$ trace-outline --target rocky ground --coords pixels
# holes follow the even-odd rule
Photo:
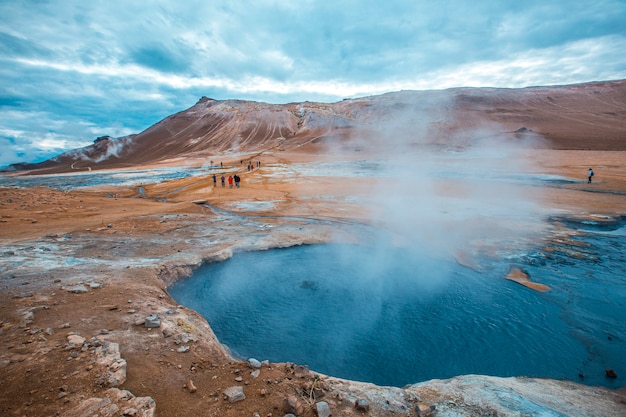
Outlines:
[[[371,180],[303,176],[268,179],[263,167],[250,173],[228,160],[224,161],[243,176],[242,189],[214,187],[210,177],[195,177],[145,187],[145,192],[138,195],[136,187],[87,189],[64,192],[43,188],[0,188],[0,413],[7,416],[284,416],[290,413],[298,416],[403,415],[471,416],[530,415],[617,416],[626,415],[626,392],[560,381],[476,376],[461,376],[448,381],[430,381],[401,389],[341,380],[319,374],[301,365],[234,359],[215,337],[208,323],[196,313],[178,305],[167,293],[167,285],[189,274],[203,262],[225,259],[237,252],[336,240],[355,241],[360,224],[367,221],[367,210],[348,196],[364,194]],[[538,173],[575,178],[577,182],[542,191],[539,200],[548,209],[582,215],[623,215],[626,196],[626,155],[622,152],[560,151],[544,150],[531,155]],[[263,162],[289,164],[313,159],[307,155],[265,154]],[[597,171],[592,193],[583,178],[589,165]],[[319,198],[332,187],[334,200]],[[259,202],[273,202],[252,210],[246,207]]]

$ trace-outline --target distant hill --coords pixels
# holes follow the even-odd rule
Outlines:
[[[534,87],[519,89],[481,88],[462,88],[426,91],[403,91],[330,103],[303,102],[280,105],[238,100],[218,100],[202,97],[193,107],[170,116],[138,134],[121,138],[99,137],[88,147],[71,151],[37,164],[15,164],[13,170],[34,170],[38,173],[64,172],[87,166],[94,169],[135,166],[177,158],[205,156],[209,158],[217,153],[300,149],[304,151],[323,151],[323,146],[357,150],[377,142],[372,138],[391,137],[395,140],[445,146],[465,145],[481,135],[497,133],[499,140],[514,140],[524,137],[542,138],[542,146],[558,149],[626,150],[626,80],[560,86]]]

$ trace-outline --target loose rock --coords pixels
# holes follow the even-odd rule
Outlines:
[[[365,412],[369,411],[370,406],[369,405],[368,401],[364,399],[357,399],[355,403],[355,408],[359,411]]]
[[[318,417],[330,417],[332,414],[329,406],[327,402],[322,401],[317,403],[316,404],[316,408]]]
[[[284,399],[284,412],[298,415],[302,415],[304,412],[304,407],[299,398],[294,395],[291,395]]]
[[[305,378],[309,376],[310,375],[310,371],[308,367],[309,366],[296,365],[294,368],[294,376],[297,378]]]
[[[257,369],[261,367],[261,361],[260,363],[257,359],[251,358],[248,361],[249,366],[254,369]]]
[[[68,349],[79,348],[82,346],[86,339],[85,338],[75,334],[72,334],[67,336],[68,343],[67,347]]]
[[[87,287],[86,287],[83,285],[75,285],[77,286],[69,287],[64,287],[63,289],[69,292],[77,294],[87,293],[88,291]]]
[[[144,324],[145,328],[157,328],[161,326],[161,322],[159,317],[155,314],[146,317]]]
[[[230,403],[234,403],[239,401],[243,401],[246,398],[243,389],[243,387],[239,386],[233,386],[226,389],[225,389],[223,393],[225,397],[229,402]]]
[[[120,355],[118,343],[108,342],[104,342],[103,345],[96,349],[96,362],[100,365],[106,367],[106,371],[96,380],[96,384],[100,386],[111,387],[116,387],[122,384],[126,381],[126,371],[127,363]]]
[[[436,409],[434,405],[427,404],[422,402],[421,402],[416,406],[416,411],[419,417],[427,417],[432,416],[432,415],[435,410]]]
[[[197,389],[192,380],[189,380],[186,386],[190,393],[194,393],[198,390]]]

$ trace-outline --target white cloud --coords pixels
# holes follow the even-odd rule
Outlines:
[[[437,2],[392,0],[385,2],[347,0],[342,2],[297,1],[213,2],[198,0],[183,2],[160,0],[149,2],[127,1],[89,2],[69,0],[61,2],[0,1],[0,70],[0,129],[27,132],[33,137],[44,137],[46,133],[68,138],[67,146],[93,139],[93,135],[134,132],[192,104],[203,94],[218,99],[236,98],[278,102],[313,100],[335,101],[344,98],[408,89],[432,89],[465,86],[522,87],[530,85],[563,84],[596,80],[626,78],[626,14],[626,1],[600,0],[579,3],[563,0],[530,0],[523,2],[468,2],[460,0]],[[17,146],[23,136],[12,135],[5,146]],[[10,114],[39,113],[28,120]]]

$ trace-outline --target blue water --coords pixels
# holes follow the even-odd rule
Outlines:
[[[622,386],[626,368],[626,261],[623,234],[601,231],[579,237],[582,247],[556,247],[549,251],[524,254],[518,261],[536,280],[554,287],[551,292],[539,293],[503,278],[511,264],[493,260],[483,260],[488,273],[480,273],[445,259],[427,259],[407,248],[340,245],[317,245],[238,254],[225,262],[203,265],[190,278],[177,282],[168,290],[177,301],[199,312],[207,318],[219,339],[242,358],[254,357],[275,362],[286,361],[309,365],[313,370],[334,376],[394,386],[465,374],[542,377],[573,380],[592,385]],[[605,368],[613,368],[621,378],[612,380],[605,377]],[[583,251],[584,259],[571,254],[574,249]]]
[[[176,167],[174,168],[158,168],[147,170],[126,170],[96,171],[62,174],[23,176],[0,175],[0,186],[11,187],[25,187],[42,186],[65,191],[75,189],[98,186],[130,186],[150,184],[203,175],[220,171],[219,167],[199,168]]]

